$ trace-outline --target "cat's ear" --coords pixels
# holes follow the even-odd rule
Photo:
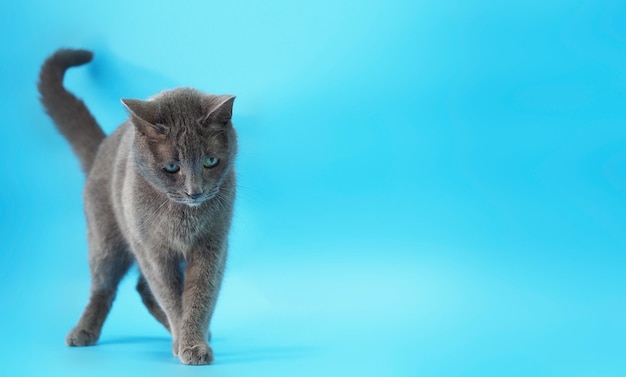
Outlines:
[[[155,131],[161,133],[164,131],[162,126],[157,123],[158,111],[157,105],[152,101],[145,101],[134,99],[121,99],[122,103],[131,114],[135,126],[142,129],[143,133],[151,134]]]
[[[219,96],[212,102],[207,115],[202,123],[210,123],[223,125],[227,125],[231,121],[233,104],[236,97],[233,95],[223,95]]]

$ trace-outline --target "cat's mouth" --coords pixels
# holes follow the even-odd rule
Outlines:
[[[186,205],[192,207],[198,207],[203,203],[207,200],[206,199],[202,199],[198,198],[200,199],[181,199],[175,200],[177,203]]]
[[[172,197],[172,200],[176,202],[177,203],[186,205],[192,207],[197,207],[204,203],[205,202],[211,197],[207,196],[201,196],[203,197],[193,198]]]
[[[170,195],[170,199],[177,203],[185,205],[192,207],[198,207],[207,201],[211,199],[217,195],[218,190],[216,189],[209,192],[203,194],[197,197],[192,198],[188,196],[174,195]]]

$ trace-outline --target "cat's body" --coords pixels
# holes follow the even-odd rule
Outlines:
[[[80,50],[59,50],[43,64],[39,85],[43,104],[62,134],[69,140],[87,175],[84,196],[88,230],[90,267],[92,282],[90,301],[77,325],[68,335],[66,341],[71,346],[91,345],[96,342],[115,295],[118,283],[134,262],[138,263],[141,273],[137,288],[148,310],[173,334],[173,353],[185,364],[208,364],[214,359],[207,341],[208,328],[222,280],[228,246],[227,238],[231,222],[235,192],[234,161],[237,149],[236,134],[230,122],[234,97],[207,95],[191,89],[180,89],[164,92],[147,101],[122,100],[132,116],[107,138],[82,102],[62,87],[63,74],[67,68],[91,61],[91,53]]]

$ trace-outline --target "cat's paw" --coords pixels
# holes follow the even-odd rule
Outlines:
[[[66,337],[66,345],[74,347],[79,346],[88,346],[93,345],[97,342],[99,334],[95,333],[95,332],[80,328],[75,328],[70,331]]]
[[[182,345],[180,346],[178,356],[182,363],[190,365],[202,365],[211,364],[213,361],[213,354],[212,350],[208,344],[204,343],[196,343],[198,344]]]

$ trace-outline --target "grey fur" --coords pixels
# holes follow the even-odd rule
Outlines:
[[[146,101],[122,100],[132,116],[107,138],[82,102],[63,88],[62,79],[67,68],[91,61],[91,53],[83,50],[59,50],[44,63],[41,71],[39,88],[44,106],[79,158],[87,175],[84,198],[88,228],[89,260],[92,282],[90,300],[75,328],[67,336],[66,343],[71,346],[88,346],[96,343],[115,296],[118,284],[133,263],[138,263],[141,274],[136,288],[150,313],[171,332],[173,339],[173,352],[184,364],[210,364],[213,360],[213,355],[207,341],[210,320],[214,310],[225,267],[236,186],[234,164],[237,148],[236,133],[231,122],[233,96],[213,96],[192,89],[181,88],[163,92]],[[178,171],[168,173],[163,169],[173,162]]]
[[[42,68],[38,87],[41,94],[41,100],[49,115],[57,125],[58,130],[69,140],[74,151],[80,159],[82,166],[82,170],[86,173],[90,171],[98,146],[106,136],[82,101],[63,88],[62,82],[66,69],[70,67],[84,64],[92,60],[93,55],[90,51],[80,50],[59,50],[48,58]]]

